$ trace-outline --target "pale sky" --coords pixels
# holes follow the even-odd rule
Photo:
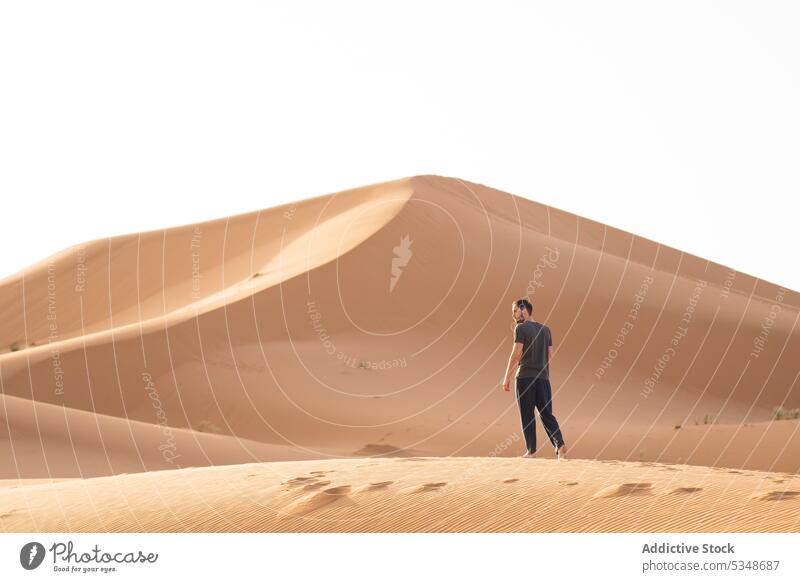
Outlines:
[[[478,182],[603,222],[800,291],[797,251],[800,202],[800,4],[794,2],[484,2],[402,2],[377,7],[376,2],[142,2],[121,4],[102,2],[4,3],[0,9],[0,192],[5,210],[0,214],[0,278],[77,242],[211,219],[367,184],[418,174],[441,174]]]

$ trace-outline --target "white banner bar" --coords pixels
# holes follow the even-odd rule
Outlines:
[[[0,535],[0,580],[94,579],[120,580],[177,580],[190,575],[201,579],[229,580],[257,576],[263,580],[383,580],[450,579],[465,575],[469,580],[543,579],[550,576],[569,581],[581,576],[619,580],[745,580],[800,580],[800,534],[317,534],[30,534]]]

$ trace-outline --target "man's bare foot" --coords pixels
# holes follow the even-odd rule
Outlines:
[[[557,457],[560,459],[566,459],[567,449],[566,445],[564,443],[557,451]]]
[[[527,452],[521,456],[523,457],[521,458],[535,458],[535,453]]]

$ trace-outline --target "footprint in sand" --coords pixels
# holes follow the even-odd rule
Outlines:
[[[509,483],[513,483],[519,481],[519,478],[510,478],[502,481],[502,482],[507,484]]]
[[[732,474],[742,474],[742,471],[734,470],[728,470],[727,473]]]
[[[332,470],[328,470],[322,471],[324,470],[320,470],[316,471],[312,471],[308,474],[313,475],[319,475],[317,476],[325,475],[325,474],[334,472],[336,472]]]
[[[703,490],[701,487],[694,487],[682,486],[671,489],[666,493],[669,495],[686,494],[695,493]]]
[[[330,481],[320,481],[318,482],[308,483],[302,487],[302,491],[310,491],[318,489],[325,487],[331,483]]]
[[[286,481],[281,482],[281,484],[298,485],[311,481],[317,480],[317,477],[298,476],[290,479]]]
[[[354,489],[354,493],[358,493],[365,492],[375,491],[387,488],[389,485],[393,484],[393,481],[384,481],[380,482],[375,482],[362,485]]]
[[[658,470],[669,471],[680,471],[680,469],[673,467],[663,467]]]
[[[285,513],[286,516],[294,516],[303,515],[319,509],[339,500],[347,498],[351,489],[350,485],[341,485],[313,493],[294,502],[286,506]]]
[[[752,499],[767,501],[775,501],[795,499],[800,498],[800,491],[794,491],[791,490],[787,491],[770,491],[754,495]]]
[[[567,486],[573,486],[579,484],[577,483],[579,482],[562,480],[558,482],[559,484]]]
[[[446,482],[432,482],[418,485],[406,488],[400,491],[400,493],[404,493],[412,494],[433,491],[440,489],[446,485]]]
[[[606,498],[626,496],[635,496],[648,495],[652,494],[652,483],[622,483],[624,484],[613,485],[595,493],[593,497],[598,498]]]

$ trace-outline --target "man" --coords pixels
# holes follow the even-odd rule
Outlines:
[[[558,423],[552,411],[552,398],[549,380],[549,365],[552,349],[552,340],[549,327],[531,319],[532,305],[527,299],[519,299],[512,304],[512,315],[517,324],[515,328],[515,342],[509,361],[503,384],[504,391],[510,391],[510,380],[514,370],[519,366],[516,378],[516,393],[527,450],[523,457],[530,458],[535,457],[536,447],[536,438],[534,406],[538,409],[543,425],[559,459],[565,459],[567,450]]]

